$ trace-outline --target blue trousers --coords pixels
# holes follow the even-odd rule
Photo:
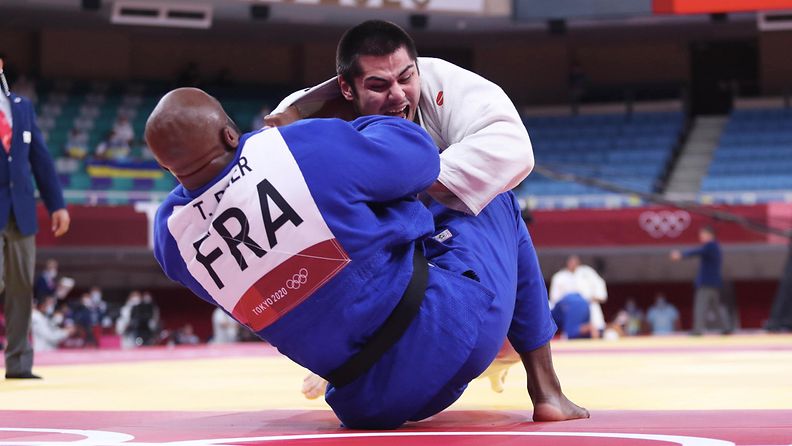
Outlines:
[[[495,198],[477,217],[450,210],[437,203],[429,205],[435,216],[436,236],[425,241],[425,252],[430,263],[427,293],[419,314],[399,342],[366,374],[351,384],[338,389],[329,385],[326,399],[344,424],[350,428],[379,429],[395,428],[408,420],[419,420],[440,412],[459,398],[468,384],[485,370],[495,357],[507,337],[518,352],[527,352],[547,344],[557,329],[550,315],[547,292],[534,247],[513,194],[505,193]]]

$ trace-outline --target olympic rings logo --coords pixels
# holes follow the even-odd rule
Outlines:
[[[679,210],[674,211],[665,210],[661,211],[645,211],[639,217],[639,226],[652,237],[658,239],[665,237],[674,238],[678,237],[690,225],[691,217],[687,211]]]
[[[301,268],[298,273],[293,275],[292,278],[286,281],[286,287],[293,290],[299,289],[302,285],[306,283],[308,278],[308,270],[305,268]]]

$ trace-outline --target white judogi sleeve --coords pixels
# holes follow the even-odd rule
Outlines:
[[[337,98],[342,96],[337,80],[336,76],[315,86],[296,91],[284,98],[272,112],[272,114],[281,113],[288,107],[292,105],[296,105],[301,108],[305,107],[310,109],[314,108],[318,109],[325,101]]]
[[[555,273],[552,277],[550,282],[549,299],[550,308],[553,309],[557,303],[563,299],[567,295],[574,292],[578,292],[578,287],[575,281],[573,274],[566,269],[562,269]]]
[[[587,265],[581,265],[576,268],[575,273],[581,285],[581,295],[589,302],[590,316],[590,322],[595,328],[604,329],[606,324],[600,303],[604,303],[607,299],[607,291],[605,281],[594,269]]]
[[[474,73],[445,61],[433,58],[417,58],[421,79],[421,98],[419,104],[419,122],[427,131],[441,150],[441,168],[439,181],[454,194],[433,197],[450,208],[476,215],[496,196],[518,185],[532,171],[534,159],[529,136],[514,105],[502,89],[495,84]],[[277,106],[273,113],[283,112],[292,103],[308,111],[319,108],[322,102],[342,95],[334,77],[314,87],[293,93]]]
[[[441,149],[441,169],[439,181],[453,193],[456,197],[434,197],[449,207],[477,215],[495,196],[516,186],[533,170],[534,160],[530,138],[514,105],[502,89],[495,84],[474,73],[439,59],[429,58],[420,58],[421,88],[420,108],[422,124]]]

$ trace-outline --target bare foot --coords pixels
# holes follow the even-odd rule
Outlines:
[[[491,388],[494,392],[498,393],[502,393],[504,391],[504,387],[506,376],[508,372],[508,368],[505,368],[496,373],[492,373],[488,375],[489,381],[490,379]]]
[[[302,389],[302,392],[307,399],[312,400],[324,395],[328,382],[319,376],[313,373],[311,373],[304,378]]]
[[[589,418],[590,414],[586,409],[574,404],[561,393],[560,398],[554,398],[541,402],[534,403],[533,421],[538,422],[563,421],[568,420]]]
[[[543,346],[520,355],[526,370],[527,378],[527,389],[534,407],[533,421],[560,421],[585,418],[589,418],[590,414],[587,410],[573,403],[563,394],[560,383],[553,367],[552,356],[549,342]]]

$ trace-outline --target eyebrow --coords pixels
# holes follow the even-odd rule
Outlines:
[[[366,77],[363,81],[364,83],[368,81],[378,81],[387,82],[387,79],[382,78],[377,76],[368,76],[370,77]],[[407,66],[401,71],[397,77],[400,78],[405,73],[412,68],[414,68],[415,64],[413,63]]]

